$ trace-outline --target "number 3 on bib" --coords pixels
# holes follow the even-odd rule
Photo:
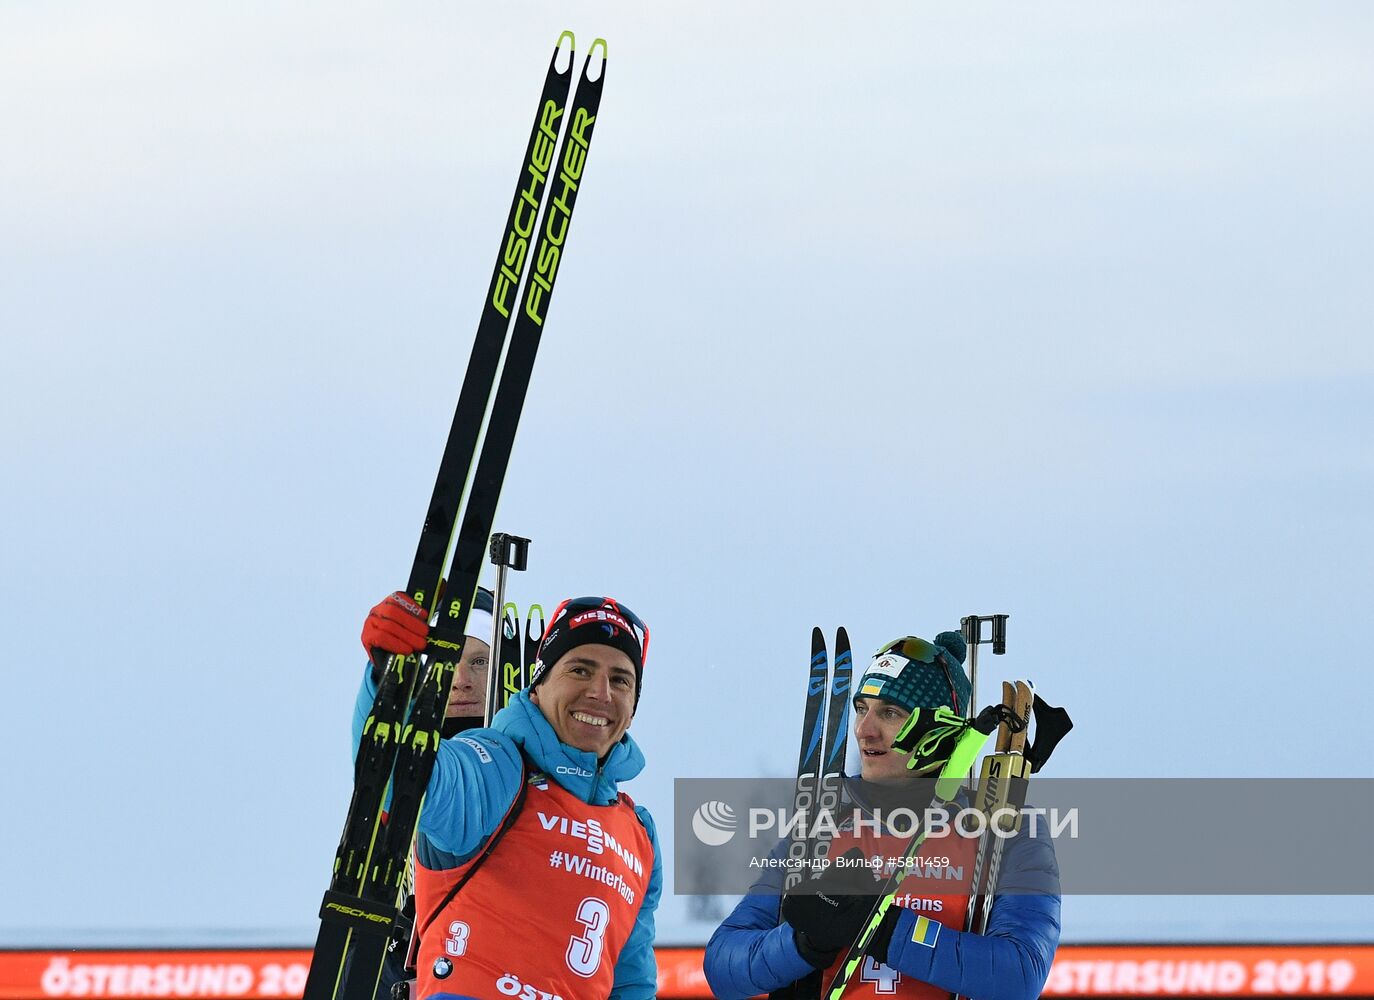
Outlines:
[[[448,956],[460,957],[465,954],[471,927],[466,922],[455,921],[449,925],[449,933],[445,940],[445,952]]]
[[[572,935],[566,954],[567,965],[578,977],[589,978],[594,975],[600,964],[604,944],[603,940],[609,918],[609,908],[604,901],[596,897],[586,897],[579,903],[576,913],[576,922],[585,928],[585,933]]]

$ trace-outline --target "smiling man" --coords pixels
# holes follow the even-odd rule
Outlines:
[[[490,728],[468,729],[441,741],[419,820],[416,850],[416,1000],[443,995],[445,1000],[522,995],[639,1000],[655,996],[654,915],[662,888],[662,866],[653,819],[618,787],[643,770],[644,757],[628,732],[640,695],[649,630],[635,614],[611,598],[589,597],[566,600],[552,613],[528,687],[495,716]],[[372,633],[374,644],[394,654],[423,650],[428,628],[416,610],[396,618],[394,627]],[[370,702],[376,690],[369,672],[358,700]]]

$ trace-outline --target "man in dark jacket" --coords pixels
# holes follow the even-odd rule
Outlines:
[[[982,935],[963,931],[969,888],[954,877],[969,870],[976,842],[953,834],[927,837],[908,873],[845,996],[945,998],[950,992],[988,1000],[1027,1000],[1038,996],[1047,978],[1060,934],[1058,870],[1051,841],[1024,827],[1006,844],[987,929]],[[716,997],[729,1000],[782,990],[820,970],[827,985],[833,979],[838,961],[863,929],[876,898],[878,871],[856,888],[852,874],[846,886],[835,867],[781,900],[784,869],[765,866],[765,873],[712,936],[706,951],[705,972]],[[932,643],[910,637],[889,645],[869,664],[856,688],[854,732],[860,751],[860,775],[846,777],[846,795],[852,812],[828,851],[831,859],[860,850],[864,857],[901,855],[905,841],[888,836],[863,837],[863,829],[879,830],[880,816],[898,808],[922,810],[929,800],[913,802],[911,796],[920,785],[905,756],[891,749],[894,736],[914,710],[946,706],[961,714],[966,710],[970,684],[962,667],[967,646],[959,632],[944,632]]]

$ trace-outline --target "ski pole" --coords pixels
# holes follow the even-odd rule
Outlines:
[[[504,685],[504,680],[494,680],[503,663],[502,650],[504,631],[506,577],[508,570],[522,571],[526,569],[530,539],[503,533],[494,533],[490,539],[489,552],[492,563],[497,567],[497,578],[494,592],[493,613],[493,634],[491,644],[484,708],[484,726],[489,726],[496,711]]]
[[[994,655],[1004,655],[1006,648],[1006,624],[1009,614],[994,614],[985,616],[971,615],[961,618],[961,631],[969,651],[970,696],[964,715],[971,720],[977,713],[977,658],[979,644],[991,643]],[[989,638],[983,638],[983,623],[991,623],[991,634]]]
[[[1026,755],[1027,727],[1016,731],[1004,726],[999,732],[996,753],[984,758],[984,768],[980,784],[981,800],[978,806],[988,820],[988,829],[980,840],[979,853],[987,851],[985,888],[981,895],[976,885],[965,929],[981,935],[986,932],[1006,839],[1019,830],[1030,772],[1030,763]],[[1034,689],[1025,681],[1019,680],[1014,683],[1003,682],[1004,702],[1012,704],[1013,712],[1028,726],[1031,716]],[[980,866],[975,862],[975,877]]]
[[[973,867],[968,906],[965,916],[964,931],[985,935],[999,877],[1005,840],[1019,829],[1032,764],[1026,755],[1027,734],[1032,714],[1033,690],[1027,681],[1002,682],[1003,704],[1011,706],[1013,718],[999,727],[995,752],[984,757],[974,802],[976,807],[986,820],[987,826],[979,841]],[[964,993],[949,993],[950,1000],[965,1000]]]
[[[977,715],[977,658],[979,645],[991,643],[994,655],[1004,655],[1006,650],[1006,624],[1009,614],[963,616],[960,621],[962,634],[968,647],[970,688],[969,703],[966,707],[965,718],[972,719]],[[971,792],[976,788],[977,779],[971,772],[967,783]],[[991,635],[987,638],[983,638],[983,623],[991,623]]]

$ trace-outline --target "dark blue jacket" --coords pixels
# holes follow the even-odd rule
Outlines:
[[[942,927],[932,947],[911,942],[918,913],[903,909],[894,930],[886,964],[905,976],[978,1000],[1031,1000],[1039,995],[1047,979],[1060,936],[1059,874],[1052,843],[1042,832],[1033,838],[1025,825],[1005,846],[994,904],[984,936]],[[799,954],[790,925],[780,922],[780,895],[785,872],[779,868],[769,868],[711,937],[706,949],[705,974],[717,999],[734,1000],[765,994],[806,976],[813,969]],[[863,784],[851,776],[846,783],[852,791]]]

